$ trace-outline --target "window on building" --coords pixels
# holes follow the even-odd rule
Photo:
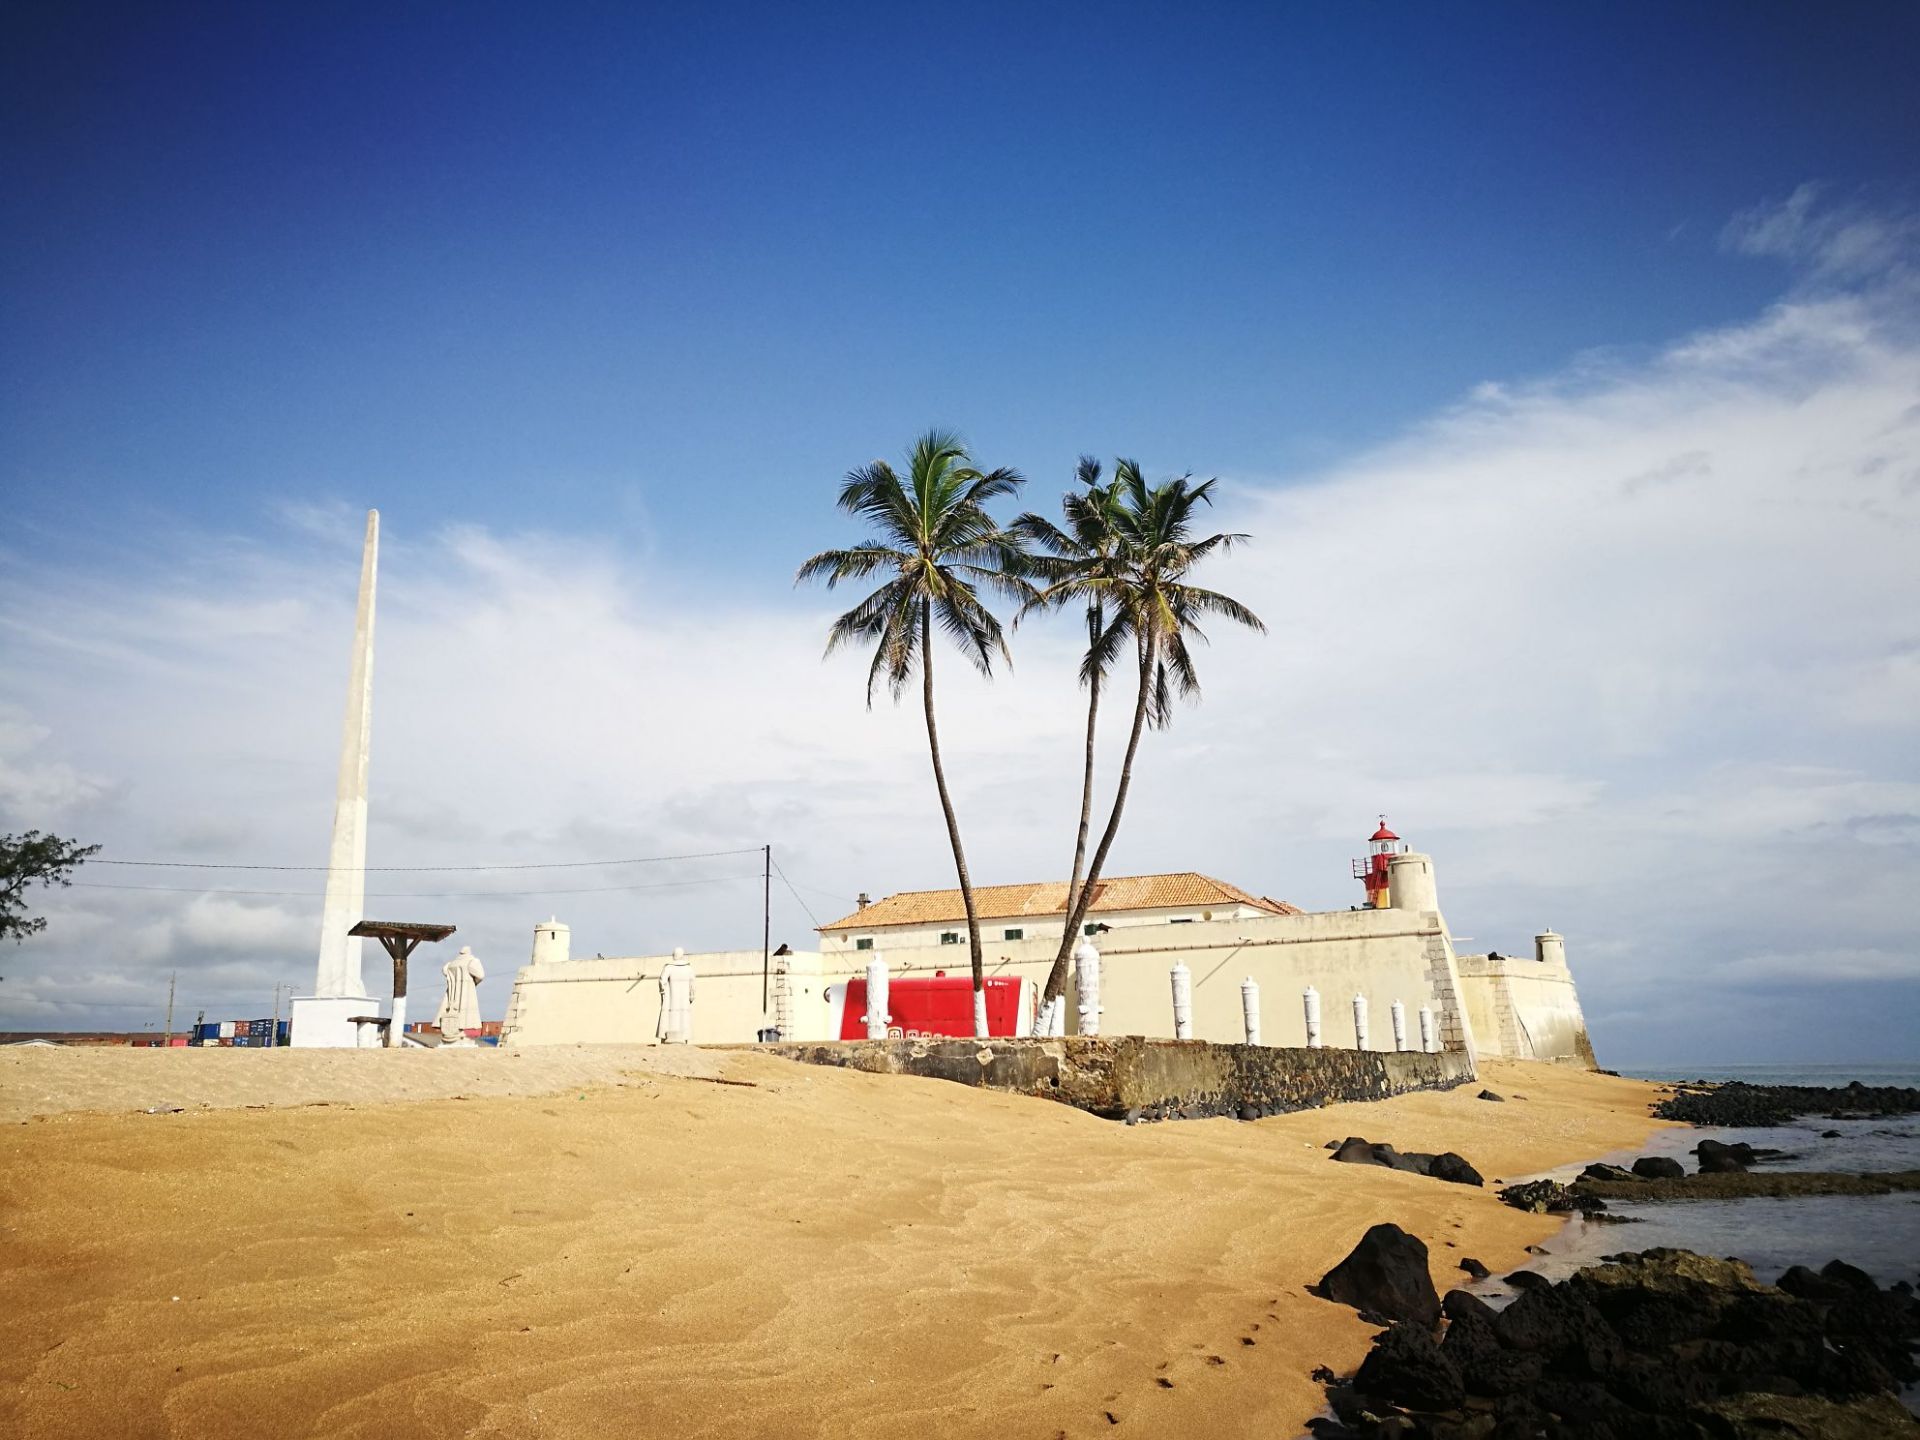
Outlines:
[[[861,937],[855,939],[855,946],[856,950],[865,951],[869,951],[873,949],[874,942],[872,937]]]
[[[1011,941],[1023,939],[1025,931],[1021,928],[1009,928],[1004,931],[1003,936],[1004,940]]]
[[[1088,922],[1083,927],[1083,935],[1091,937],[1108,928],[1097,922]]]
[[[957,945],[961,939],[958,932],[950,931],[941,933],[940,940],[941,945]]]
[[[1170,919],[1169,923],[1174,924],[1184,924],[1195,923],[1193,917],[1178,917]]]

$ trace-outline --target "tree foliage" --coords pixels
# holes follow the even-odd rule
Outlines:
[[[11,938],[17,942],[46,928],[45,918],[27,915],[27,891],[35,885],[70,885],[70,873],[101,848],[97,845],[85,845],[35,830],[19,835],[0,835],[0,939]]]
[[[1013,469],[979,470],[956,435],[930,430],[912,446],[905,477],[880,460],[849,473],[837,498],[840,508],[867,523],[876,538],[814,555],[800,567],[795,583],[823,579],[830,589],[843,582],[880,578],[880,585],[832,623],[826,649],[829,655],[846,645],[872,645],[866,702],[883,679],[896,702],[918,674],[931,762],[966,913],[978,1024],[984,981],[983,955],[972,884],[942,761],[934,702],[934,634],[942,631],[981,674],[991,675],[995,657],[1010,661],[1001,624],[981,596],[982,589],[1021,601],[1031,596],[1020,541],[992,520],[987,504],[1016,494],[1024,479]]]
[[[1065,530],[1034,517],[1023,517],[1021,529],[1049,558],[1034,562],[1044,583],[1027,608],[1086,605],[1090,645],[1081,670],[1083,682],[1099,677],[1131,640],[1139,668],[1134,713],[1109,819],[1076,893],[1070,896],[1065,927],[1043,997],[1050,1002],[1065,989],[1066,965],[1120,825],[1143,728],[1163,729],[1172,722],[1175,697],[1197,701],[1201,687],[1192,647],[1207,640],[1200,622],[1220,618],[1263,633],[1265,626],[1247,606],[1227,595],[1191,583],[1192,572],[1211,555],[1223,554],[1249,538],[1236,532],[1197,536],[1200,511],[1212,503],[1213,480],[1195,484],[1187,475],[1150,486],[1136,461],[1120,460],[1105,498],[1094,483],[1086,495],[1070,494],[1064,504]]]

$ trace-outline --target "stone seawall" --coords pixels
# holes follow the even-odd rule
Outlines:
[[[899,1039],[760,1046],[754,1048],[805,1063],[942,1079],[1056,1100],[1107,1118],[1150,1119],[1228,1115],[1250,1118],[1348,1101],[1374,1100],[1414,1090],[1451,1088],[1475,1078],[1469,1058],[1462,1050],[1433,1053],[1281,1048],[1122,1036],[1039,1039]]]

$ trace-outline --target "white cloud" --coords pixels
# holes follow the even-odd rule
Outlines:
[[[1832,948],[1797,952],[1770,952],[1744,956],[1712,966],[1712,975],[1724,982],[1736,984],[1766,984],[1778,982],[1816,986],[1849,981],[1920,981],[1920,949]]]
[[[1824,186],[1808,182],[1797,187],[1785,200],[1764,202],[1735,216],[1722,231],[1722,246],[1737,253],[1788,260],[1809,266],[1817,276],[1846,280],[1879,279],[1909,263],[1920,240],[1920,217],[1870,208],[1859,204],[1834,204],[1823,201]]]
[[[1202,658],[1207,700],[1147,743],[1115,869],[1200,868],[1310,906],[1355,900],[1345,863],[1379,810],[1437,857],[1451,919],[1479,943],[1522,954],[1535,928],[1564,930],[1606,1054],[1681,1054],[1744,985],[1912,979],[1886,927],[1920,881],[1920,330],[1860,270],[1819,259],[1838,232],[1807,203],[1728,242],[1856,278],[1645,357],[1582,355],[1559,377],[1491,383],[1405,437],[1310,478],[1238,477],[1219,520],[1257,538],[1216,573],[1273,627],[1266,640],[1223,631]],[[694,600],[595,536],[507,535],[459,524],[436,536],[385,535],[376,677],[372,864],[531,862],[774,846],[821,919],[851,907],[853,893],[944,883],[951,873],[914,708],[861,708],[862,662],[818,658],[836,595],[733,608]],[[295,511],[294,533],[214,541],[165,570],[16,574],[0,584],[0,629],[39,780],[8,792],[4,824],[85,785],[71,812],[118,855],[315,863],[324,853],[354,588],[359,517]],[[92,870],[82,879],[183,889],[60,891],[51,932],[11,961],[39,994],[107,1004],[175,966],[209,1005],[310,974],[316,875]],[[753,854],[609,870],[375,875],[378,910],[457,923],[504,983],[537,918],[562,913],[582,954],[758,943],[759,886]],[[1021,629],[1015,674],[986,686],[950,659],[941,671],[943,735],[975,876],[1000,882],[1061,873],[1071,846],[1080,723],[1070,627]],[[1843,1055],[1849,1027],[1740,1003],[1743,1021]],[[809,919],[777,884],[774,938],[805,942]],[[300,892],[196,898],[194,886]],[[1829,956],[1823,975],[1777,957]]]

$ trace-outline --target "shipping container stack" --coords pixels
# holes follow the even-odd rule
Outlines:
[[[288,1020],[263,1019],[200,1023],[189,1042],[198,1046],[257,1048],[287,1045],[290,1025]]]

